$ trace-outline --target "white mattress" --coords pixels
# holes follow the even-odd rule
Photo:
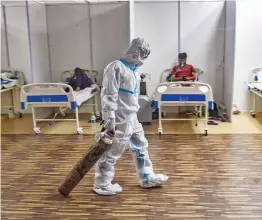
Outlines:
[[[92,92],[91,91],[96,88],[99,90],[99,85],[93,84],[92,86],[84,89],[85,90],[77,91],[79,92],[74,91],[74,94],[76,98],[77,105],[80,106],[81,104],[89,99],[94,95],[90,93]]]
[[[254,87],[257,89],[261,91],[262,91],[262,81],[261,83],[256,83],[258,84]]]
[[[259,83],[249,83],[248,85],[251,89],[255,89],[254,88],[259,90],[262,91],[262,82],[257,82]]]

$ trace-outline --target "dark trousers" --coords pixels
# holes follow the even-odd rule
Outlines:
[[[82,90],[83,89],[88,88],[86,87],[90,87],[88,80],[88,78],[85,73],[84,73],[81,71],[75,71],[75,72],[72,78],[70,79],[69,84],[74,90],[78,87]]]

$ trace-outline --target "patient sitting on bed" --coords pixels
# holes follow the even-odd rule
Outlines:
[[[88,87],[92,87],[90,86],[94,83],[93,82],[78,66],[74,71],[74,75],[72,77],[69,82],[69,85],[74,89],[72,90],[78,91],[82,90]]]
[[[174,67],[173,68],[171,74],[168,75],[166,79],[168,82],[175,81],[194,81],[196,77],[196,72],[193,66],[188,64],[186,64],[187,60],[187,54],[185,53],[179,53],[178,57],[179,63],[180,64]]]

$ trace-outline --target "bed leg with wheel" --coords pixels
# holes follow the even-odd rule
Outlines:
[[[162,111],[161,104],[159,104],[159,123],[158,134],[161,135],[162,135],[163,131],[162,126],[162,113],[161,115]]]
[[[79,127],[79,119],[78,110],[78,106],[75,110],[76,118],[77,132],[79,134],[83,134],[83,129]]]
[[[251,112],[250,110],[250,115],[255,118],[256,116],[255,111],[253,109]]]
[[[39,134],[40,133],[40,129],[41,128],[37,127],[36,117],[35,112],[35,107],[32,107],[32,111],[33,123],[33,129],[36,134]]]
[[[196,116],[195,126],[198,126],[198,110]]]
[[[33,129],[35,133],[36,134],[40,134],[40,128],[38,127],[34,127],[34,129]]]
[[[83,129],[79,127],[78,129],[77,127],[77,134],[81,135],[82,133],[83,135]]]
[[[206,103],[205,110],[205,134],[207,137],[207,133],[208,127],[207,129],[208,123],[208,103]]]
[[[206,103],[205,110],[205,136],[209,135],[208,134],[208,117],[209,119],[208,110],[208,103]]]
[[[202,115],[202,106],[199,106],[199,117],[203,116]]]
[[[95,93],[92,100],[93,106],[93,111],[95,115],[97,109],[95,108],[97,107],[96,104],[97,101],[96,100],[97,97]]]
[[[252,102],[253,100],[253,110],[250,111],[250,115],[255,118],[256,116],[255,110],[256,106],[256,97],[254,92],[252,96],[254,96],[251,98],[253,98]]]

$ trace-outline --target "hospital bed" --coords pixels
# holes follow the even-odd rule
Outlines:
[[[254,79],[248,83],[248,88],[249,90],[252,94],[252,105],[253,103],[252,110],[250,112],[251,116],[255,117],[256,113],[256,97],[260,97],[262,100],[262,68],[257,68],[252,70],[252,75]]]
[[[196,121],[195,125],[197,126],[198,120],[205,120],[205,135],[209,134],[208,133],[208,117],[209,109],[213,109],[213,95],[211,86],[209,84],[198,82],[164,82],[166,83],[161,83],[157,86],[156,90],[156,94],[157,106],[159,108],[159,112],[162,112],[162,108],[166,106],[205,106],[205,119],[198,119],[198,115],[196,115]],[[169,118],[162,118],[162,114],[159,114],[159,125],[158,132],[160,136],[163,133],[162,120],[195,120],[193,119]]]
[[[34,131],[36,134],[40,133],[40,129],[37,125],[37,122],[42,121],[76,121],[76,129],[78,134],[83,134],[83,128],[79,124],[79,107],[83,105],[93,106],[93,112],[98,112],[98,96],[100,89],[99,85],[95,84],[83,90],[77,92],[73,91],[72,87],[65,82],[64,83],[60,82],[61,83],[43,83],[29,84],[22,87],[20,100],[21,102],[21,107],[23,110],[28,108],[28,106],[32,106],[32,112]],[[36,118],[35,109],[37,107],[58,107],[62,116],[65,116],[65,112],[68,108],[75,112],[75,118],[69,119],[64,118],[60,119],[50,119]],[[62,75],[62,79],[65,79],[65,81],[68,81],[71,73],[69,71],[65,71]],[[90,100],[94,100],[92,104],[85,103]],[[65,91],[67,88],[68,92]]]
[[[8,68],[10,69],[1,69],[1,88],[0,92],[2,97],[2,94],[7,94],[9,91],[10,96],[9,97],[11,102],[7,105],[2,105],[1,103],[1,109],[3,108],[7,108],[9,109],[8,113],[10,119],[14,117],[14,113],[17,112],[18,113],[20,118],[22,118],[22,114],[19,108],[15,108],[20,105],[19,104],[19,95],[18,90],[23,86],[25,82],[24,74],[21,70],[12,69]]]
[[[160,83],[162,83],[166,82],[167,76],[171,73],[172,69],[165,69],[162,73],[160,77]],[[199,78],[204,72],[203,70],[199,68],[195,68],[196,74],[196,80],[194,81],[200,81]],[[201,106],[197,106],[196,105],[194,113],[195,112],[200,118],[202,115],[202,108]],[[163,117],[166,116],[166,112],[164,110],[162,113]],[[179,114],[180,112],[180,105],[179,107]]]

